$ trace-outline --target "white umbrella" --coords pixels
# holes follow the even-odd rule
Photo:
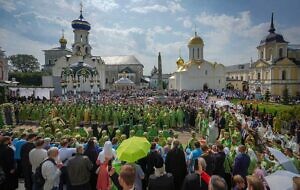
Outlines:
[[[274,156],[283,167],[287,170],[296,174],[298,174],[298,170],[297,169],[291,160],[286,157],[282,152],[276,149],[269,147],[268,148],[268,149],[273,156],[274,154]]]
[[[293,185],[292,178],[295,176],[300,176],[300,175],[287,171],[283,170],[279,170],[274,173],[267,176],[265,178],[271,190],[293,190]]]

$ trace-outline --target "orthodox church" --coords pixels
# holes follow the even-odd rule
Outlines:
[[[182,57],[180,55],[176,63],[177,65],[177,69],[169,79],[169,89],[184,90],[198,90],[217,89],[221,89],[225,88],[225,69],[224,65],[216,63],[212,63],[204,59],[204,52],[203,54],[204,43],[201,37],[197,35],[197,32],[195,32],[195,36],[190,39],[188,43],[189,55],[189,60],[185,63]]]
[[[67,42],[63,34],[59,41],[60,47],[53,48],[49,50],[44,50],[45,56],[45,61],[44,70],[48,72],[50,76],[43,76],[43,87],[54,87],[54,95],[63,95],[67,93],[71,93],[75,95],[81,92],[99,93],[101,89],[109,89],[113,87],[115,82],[122,78],[127,78],[131,85],[134,84],[134,86],[139,87],[143,81],[143,66],[135,56],[131,55],[102,57],[100,56],[94,56],[91,52],[92,48],[89,42],[89,33],[91,26],[89,22],[84,19],[82,12],[82,4],[79,18],[72,21],[72,25],[74,36],[74,42],[72,45],[72,49],[67,49]]]
[[[290,96],[299,96],[300,92],[300,45],[290,44],[284,39],[283,35],[276,32],[273,19],[273,14],[272,12],[270,27],[266,36],[264,36],[257,47],[258,60],[247,64],[229,66],[227,69],[227,86],[231,86],[233,88],[254,93],[262,96],[268,92],[272,95],[279,96],[283,96],[285,90],[287,90]]]

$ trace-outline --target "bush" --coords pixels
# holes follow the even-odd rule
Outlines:
[[[41,86],[42,84],[42,76],[45,74],[42,72],[12,72],[10,73],[9,74],[9,80],[12,80],[12,78],[15,78],[17,82],[20,82],[20,85],[31,86]]]

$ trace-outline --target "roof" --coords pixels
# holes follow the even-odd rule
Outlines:
[[[122,55],[118,56],[103,56],[102,58],[104,61],[106,65],[142,65],[138,59],[133,55]]]
[[[123,78],[121,78],[113,83],[116,84],[121,84],[126,85],[126,84],[130,85],[134,84],[134,82],[127,78],[121,77]]]
[[[195,34],[195,36],[190,39],[188,45],[203,45],[204,43],[201,37],[197,35],[196,31]]]
[[[63,48],[59,46],[59,47],[52,48],[48,50],[42,50],[45,51],[53,51],[51,50],[58,51],[63,51],[61,50],[69,51],[71,54],[72,50],[67,48]]]
[[[226,66],[225,68],[226,72],[231,72],[244,71],[249,69],[250,67],[250,63],[244,63],[246,64],[241,64]]]
[[[128,67],[127,67],[123,69],[118,73],[134,73],[132,69]]]

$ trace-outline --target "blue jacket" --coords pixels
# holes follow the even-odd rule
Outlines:
[[[249,167],[250,163],[250,158],[247,154],[243,153],[242,154],[238,154],[235,159],[234,161],[233,174],[234,175],[241,175],[244,179],[247,175],[248,167]]]

